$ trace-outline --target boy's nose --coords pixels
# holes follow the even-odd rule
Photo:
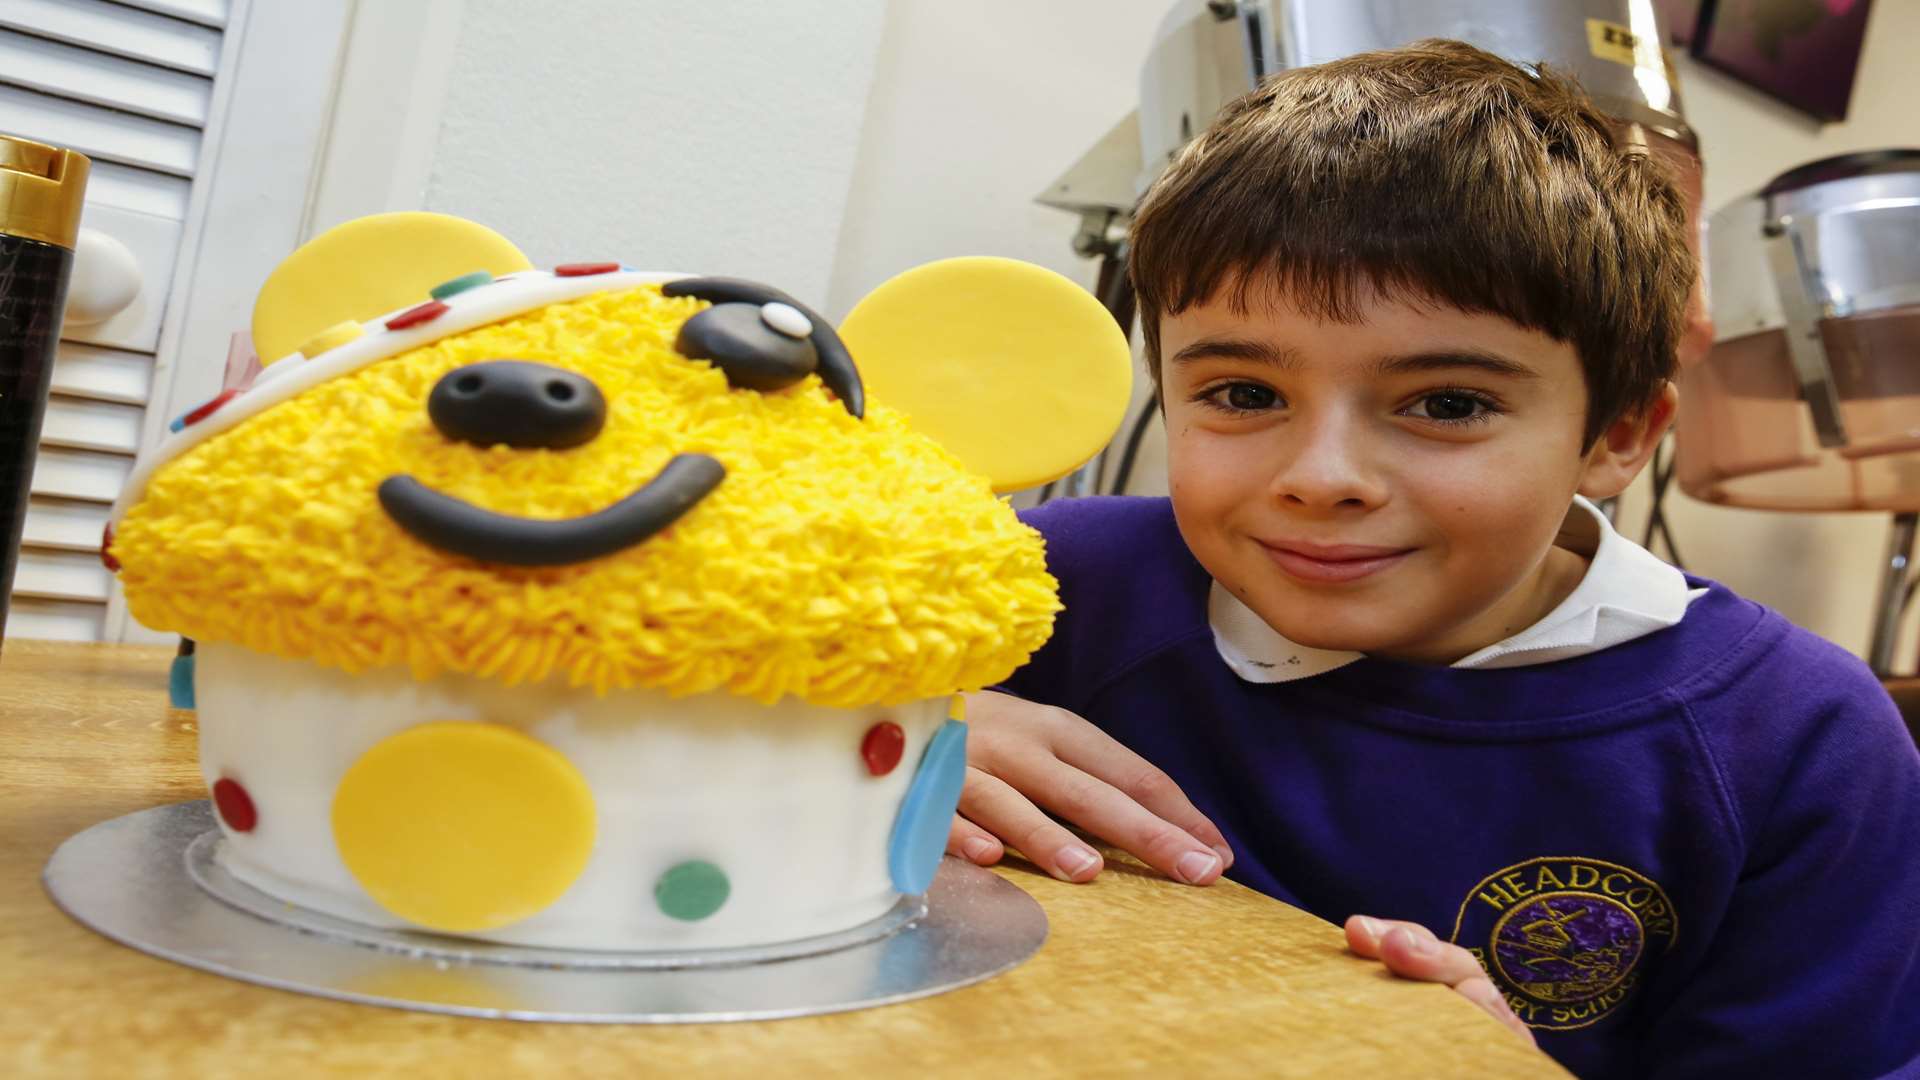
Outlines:
[[[446,437],[485,447],[502,444],[517,448],[567,448],[590,442],[603,428],[606,416],[606,399],[593,381],[575,373],[535,362],[501,359],[469,364],[447,373],[435,385],[427,401],[429,417]]]
[[[1271,488],[1276,498],[1291,505],[1307,508],[1370,507],[1385,502],[1385,488],[1367,462],[1356,425],[1329,418],[1314,422],[1297,423],[1294,428],[1295,437],[1286,448],[1285,455],[1273,477]]]

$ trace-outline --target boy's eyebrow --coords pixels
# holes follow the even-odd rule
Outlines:
[[[1169,363],[1176,365],[1204,359],[1223,359],[1244,360],[1284,368],[1298,366],[1298,352],[1292,348],[1261,341],[1241,338],[1218,338],[1208,337],[1184,346],[1170,358]]]
[[[1382,357],[1374,365],[1374,374],[1382,376],[1465,368],[1513,378],[1535,379],[1540,377],[1540,372],[1529,366],[1493,353],[1470,349],[1446,349]]]
[[[1470,369],[1494,375],[1523,379],[1538,379],[1541,373],[1534,368],[1491,352],[1468,348],[1447,348],[1381,357],[1372,365],[1372,375],[1378,377],[1446,370]],[[1207,337],[1182,347],[1167,361],[1171,366],[1207,359],[1243,360],[1287,370],[1299,367],[1300,359],[1297,349],[1260,340],[1230,337]]]

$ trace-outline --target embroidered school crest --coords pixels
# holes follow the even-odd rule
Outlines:
[[[1640,984],[1647,956],[1671,949],[1678,937],[1677,914],[1659,883],[1625,866],[1599,860],[1573,857],[1540,857],[1492,873],[1475,885],[1462,903],[1451,939],[1474,955],[1525,1023],[1544,1030],[1567,1030],[1589,1026],[1613,1012]]]

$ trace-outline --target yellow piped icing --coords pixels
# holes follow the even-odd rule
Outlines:
[[[768,703],[788,695],[826,706],[894,704],[978,688],[1006,677],[1046,640],[1059,603],[1040,540],[979,477],[879,401],[856,420],[813,377],[783,393],[730,389],[721,371],[672,350],[679,324],[706,305],[645,286],[558,303],[401,354],[315,386],[199,444],[162,466],[116,530],[113,546],[131,614],[153,627],[356,672],[405,663],[420,680],[455,671],[517,684],[553,678],[601,692],[641,685],[683,695],[722,689]],[[507,567],[443,553],[410,538],[378,506],[377,485],[398,473],[493,512],[556,520],[601,511],[654,477],[675,453],[710,453],[728,470],[721,485],[666,531],[618,554],[566,567]],[[606,428],[590,444],[564,451],[476,447],[442,437],[424,407],[433,384],[453,367],[498,357],[542,362],[592,378],[609,400]]]

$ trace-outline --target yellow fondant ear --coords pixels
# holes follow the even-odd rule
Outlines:
[[[1132,360],[1127,339],[1106,309],[1081,286],[1046,268],[1004,257],[965,257],[926,264],[888,280],[861,301],[839,329],[873,398],[905,413],[919,430],[935,439],[1004,493],[1038,485],[1066,475],[1102,449],[1124,417],[1132,391]]]
[[[294,251],[269,275],[256,300],[251,331],[258,354],[269,364],[296,351],[322,333],[345,323],[357,323],[429,298],[429,289],[451,279],[480,270],[496,275],[528,269],[532,264],[513,244],[489,228],[451,215],[409,211],[374,215],[349,221],[318,235]]]

